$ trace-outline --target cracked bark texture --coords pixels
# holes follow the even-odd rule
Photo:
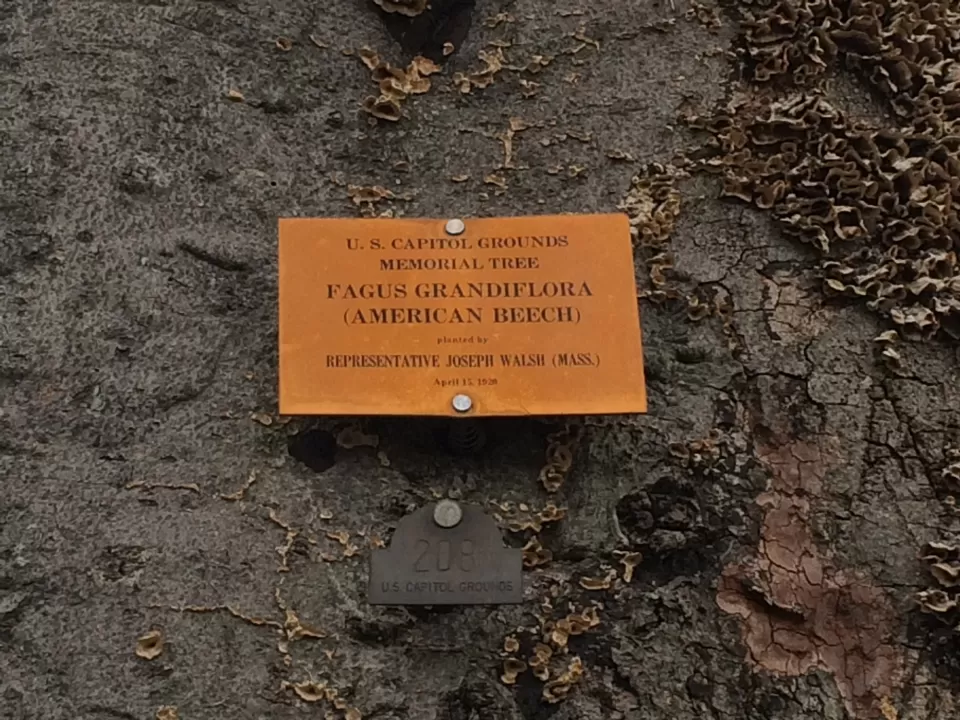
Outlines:
[[[927,583],[917,548],[958,527],[939,499],[935,478],[948,446],[960,444],[960,369],[957,346],[939,342],[903,346],[904,369],[891,371],[877,358],[873,338],[887,326],[863,308],[822,297],[811,250],[782,235],[766,215],[720,199],[715,181],[699,175],[679,182],[683,205],[670,241],[677,281],[685,291],[706,290],[730,301],[731,316],[691,322],[684,303],[641,303],[650,410],[644,417],[592,419],[561,492],[551,497],[536,483],[551,422],[531,420],[493,422],[486,452],[466,457],[448,453],[408,423],[368,420],[379,446],[333,447],[343,422],[254,422],[276,410],[276,217],[352,214],[347,185],[379,185],[412,198],[377,207],[422,216],[614,211],[642,162],[666,162],[693,142],[675,121],[678,113],[715,104],[734,66],[725,55],[736,28],[702,22],[687,2],[477,0],[471,31],[426,94],[411,99],[399,124],[370,125],[358,106],[370,92],[369,71],[347,51],[370,45],[400,67],[407,61],[373,10],[357,0],[7,1],[0,9],[0,158],[0,718],[155,718],[162,707],[178,707],[179,718],[296,718],[357,710],[366,718],[915,718],[945,720],[958,716],[956,645],[943,648],[915,609],[914,594]],[[527,573],[528,602],[520,607],[431,610],[368,607],[362,596],[371,536],[386,537],[402,514],[449,490],[468,501],[558,502],[568,513],[539,536],[554,560]],[[544,624],[548,597],[555,617],[600,601],[600,624],[568,640],[585,671],[564,702],[548,704],[529,669],[511,686],[501,684],[503,637],[516,633],[525,658]],[[451,76],[483,68],[477,53],[505,40],[517,66],[536,55],[556,57],[536,74],[504,69],[491,86],[462,95]],[[577,582],[618,565],[620,551],[643,552],[632,581],[591,593]],[[877,116],[876,104],[842,75],[830,84],[836,101],[853,115]],[[313,469],[290,456],[290,440],[315,425]],[[165,650],[149,662],[134,655],[138,636],[161,629]],[[323,679],[346,701],[313,703],[302,683]],[[512,168],[500,169],[512,116],[529,126],[512,136]],[[670,452],[708,439],[711,452]],[[289,615],[326,637],[303,636]],[[482,180],[501,172],[507,190]]]

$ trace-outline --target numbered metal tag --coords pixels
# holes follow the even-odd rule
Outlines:
[[[522,576],[522,550],[503,548],[502,536],[496,522],[477,505],[461,505],[446,500],[427,506],[400,520],[389,548],[372,553],[368,599],[371,604],[396,605],[519,604],[523,599]]]

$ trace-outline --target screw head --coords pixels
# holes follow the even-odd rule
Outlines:
[[[460,219],[455,218],[447,221],[445,228],[448,235],[461,235],[465,230],[465,223]]]
[[[442,499],[436,505],[434,511],[434,520],[437,525],[443,528],[452,528],[459,524],[462,519],[463,513],[461,506],[455,501],[447,499]]]
[[[472,407],[472,400],[468,395],[462,394],[456,394],[452,400],[452,406],[457,413],[467,413]]]

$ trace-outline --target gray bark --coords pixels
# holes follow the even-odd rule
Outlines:
[[[538,482],[553,421],[491,422],[489,443],[480,455],[454,455],[407,423],[366,419],[377,446],[334,442],[348,421],[276,420],[276,218],[358,214],[347,186],[384,186],[396,194],[371,210],[432,217],[616,211],[644,162],[666,162],[697,143],[676,117],[714,107],[737,63],[725,55],[738,29],[725,15],[718,28],[687,15],[688,2],[479,0],[469,34],[426,93],[408,99],[400,122],[373,122],[360,103],[377,89],[355,52],[367,45],[400,67],[408,61],[374,10],[355,0],[6,1],[0,12],[2,235],[0,242],[0,717],[33,720],[136,718],[226,718],[362,717],[367,718],[726,718],[791,720],[852,717],[957,718],[957,642],[917,610],[915,595],[930,583],[918,549],[958,528],[936,485],[949,449],[960,444],[960,368],[956,343],[941,339],[901,346],[902,369],[881,363],[873,338],[890,326],[864,306],[824,296],[814,249],[784,235],[767,214],[719,197],[719,184],[705,174],[675,181],[681,208],[668,242],[681,299],[640,303],[651,412],[641,417],[589,419],[561,490],[549,494]],[[567,514],[537,535],[553,560],[526,572],[528,602],[518,607],[431,610],[368,607],[363,593],[371,534],[386,538],[400,516],[448,491],[467,501],[563,506]],[[551,681],[581,662],[582,673],[555,704],[530,668],[504,684],[505,638],[516,637],[524,661],[561,620],[592,607],[600,623],[552,648]],[[537,73],[503,68],[488,87],[461,94],[452,77],[484,67],[477,54],[501,38],[514,69],[539,55],[555,57]],[[876,102],[841,72],[827,90],[850,113],[877,118]],[[692,321],[685,296],[698,292],[718,297],[731,311]],[[163,632],[164,651],[152,661],[136,656],[137,639],[153,628]],[[503,136],[513,116],[528,124],[512,141],[516,168],[503,169]],[[580,579],[602,577],[617,569],[611,589],[585,590]],[[643,553],[630,582],[624,578],[624,552]],[[650,289],[646,256],[637,252],[639,286]],[[322,680],[346,703],[312,697]],[[324,631],[325,638],[298,637],[296,622]],[[506,190],[483,181],[492,172],[504,177]],[[533,532],[504,533],[519,547]]]

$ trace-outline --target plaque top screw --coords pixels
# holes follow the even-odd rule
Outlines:
[[[460,219],[455,218],[447,221],[445,228],[448,235],[461,235],[465,230],[465,223]]]
[[[452,528],[459,524],[463,515],[462,507],[456,502],[448,499],[443,499],[438,502],[434,510],[434,520],[437,525],[443,528]]]
[[[462,394],[456,394],[452,400],[452,405],[455,411],[459,413],[466,413],[471,409],[473,404],[472,400],[468,395]]]

